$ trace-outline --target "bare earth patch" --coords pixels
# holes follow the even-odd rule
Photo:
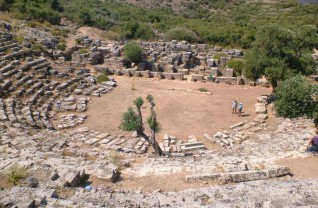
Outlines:
[[[177,173],[173,174],[165,175],[161,176],[155,175],[150,175],[142,177],[136,177],[138,178],[132,177],[124,178],[120,182],[114,183],[108,182],[104,180],[101,180],[95,177],[91,176],[88,181],[92,183],[90,184],[95,187],[99,187],[106,186],[113,189],[118,190],[131,190],[136,191],[140,190],[144,193],[150,193],[157,190],[158,191],[167,192],[176,191],[180,191],[192,188],[206,187],[217,184],[217,183],[213,181],[203,182],[205,181],[191,182],[186,182],[185,179],[186,173]]]
[[[295,178],[314,178],[318,177],[318,165],[317,167],[318,161],[318,156],[311,156],[313,157],[301,158],[293,158],[285,159],[278,161],[277,160],[277,164],[286,166],[290,167],[291,171]]]
[[[160,140],[165,133],[175,136],[180,139],[186,140],[189,135],[194,135],[199,139],[205,133],[212,134],[223,129],[227,129],[232,125],[241,121],[255,119],[254,106],[256,102],[256,97],[263,94],[270,94],[271,89],[267,88],[244,86],[209,83],[193,83],[189,81],[167,80],[159,80],[140,78],[132,78],[116,76],[118,86],[111,92],[98,98],[90,98],[89,108],[86,114],[88,118],[83,126],[86,126],[93,129],[117,135],[123,134],[127,134],[119,129],[122,114],[126,111],[136,97],[140,96],[144,98],[150,93],[154,96],[158,116],[158,120],[161,124],[162,129],[157,138]],[[241,117],[231,113],[231,103],[233,99],[243,103],[244,106],[243,111],[249,114],[249,116]],[[212,95],[192,91],[197,91],[202,87],[207,89]],[[148,116],[149,109],[149,105],[145,104],[143,108],[145,116]]]

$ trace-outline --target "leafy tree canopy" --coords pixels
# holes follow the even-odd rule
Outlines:
[[[129,107],[127,111],[122,116],[122,122],[120,126],[121,129],[125,131],[136,131],[140,129],[142,127],[141,120],[140,116],[131,108],[133,107]]]
[[[126,44],[124,48],[124,52],[126,60],[132,62],[138,62],[142,61],[143,57],[143,51],[141,47],[136,43],[132,42],[130,42]]]
[[[305,116],[310,118],[313,117],[313,113],[317,107],[317,103],[313,99],[313,95],[317,90],[317,86],[312,85],[308,79],[300,75],[296,76],[288,79],[282,82],[277,88],[274,94],[275,102],[274,101],[275,106],[278,116],[286,118],[293,118],[298,117]]]
[[[277,82],[298,74],[308,75],[315,72],[316,63],[311,55],[312,49],[318,46],[318,42],[317,27],[312,25],[308,25],[300,27],[297,29],[292,30],[276,24],[267,24],[258,31],[253,47],[245,56],[246,63],[245,74],[250,79],[255,80],[259,78],[264,74],[272,84],[273,88],[277,87]]]

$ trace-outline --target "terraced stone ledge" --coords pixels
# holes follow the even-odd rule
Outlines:
[[[201,180],[216,180],[220,182],[244,182],[248,181],[261,180],[289,175],[290,174],[290,170],[288,167],[284,166],[276,166],[271,168],[263,170],[245,171],[232,172],[224,173],[200,174],[202,175],[187,175],[185,178],[187,182],[189,182]]]

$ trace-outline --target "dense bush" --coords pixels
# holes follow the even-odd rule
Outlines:
[[[245,64],[243,60],[239,59],[233,59],[227,62],[227,65],[229,68],[233,68],[236,76],[237,76],[241,75],[243,70],[245,66]]]
[[[295,76],[284,81],[276,88],[276,92],[274,93],[275,103],[274,101],[275,106],[278,116],[286,118],[292,118],[304,116],[309,117],[313,117],[313,113],[317,107],[317,103],[313,100],[312,96],[314,87],[307,78],[300,75]]]
[[[191,43],[194,42],[198,42],[200,40],[196,33],[186,28],[181,27],[177,27],[170,30],[166,33],[165,38],[168,40],[184,40]]]
[[[126,44],[124,48],[125,59],[130,62],[138,63],[138,62],[142,61],[143,57],[143,51],[141,47],[136,43],[132,42],[130,42]]]
[[[121,30],[122,38],[127,39],[142,39],[149,40],[157,38],[151,27],[147,24],[141,23],[136,23],[138,22],[131,20],[133,21],[131,21],[121,24]]]
[[[307,25],[292,29],[276,24],[266,24],[260,28],[258,32],[252,48],[245,56],[246,63],[245,72],[247,78],[255,80],[259,78],[263,75],[267,78],[274,88],[276,87],[279,81],[284,80],[292,76],[299,74],[308,75],[315,72],[316,63],[311,55],[312,49],[318,47],[318,41],[317,26],[311,25]]]

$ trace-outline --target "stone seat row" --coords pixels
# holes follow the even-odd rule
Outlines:
[[[5,99],[7,100],[0,99],[0,120],[3,121],[8,121],[15,127],[22,127],[27,125],[30,126],[45,128],[51,128],[52,126],[48,118],[48,112],[50,108],[50,103],[42,106],[41,111],[40,112],[33,109],[32,110],[32,105],[27,105],[23,106],[21,103],[16,101],[12,99]]]
[[[4,43],[4,46],[0,46],[0,52],[4,52],[8,50],[9,49],[14,49],[14,51],[21,49],[19,48],[17,43],[12,43],[8,44]]]
[[[151,78],[164,79],[175,80],[173,79],[183,80],[184,78],[184,74],[182,73],[176,73],[160,72],[144,71],[138,71],[132,70],[126,69],[128,70],[111,70],[112,75],[113,74],[120,75],[132,76],[139,77]]]
[[[2,54],[0,57],[0,59],[1,61],[6,60],[19,59],[25,56],[30,54],[30,50],[26,50],[22,49],[21,50],[15,51],[9,54]]]
[[[0,47],[6,46],[12,44],[16,42],[14,41],[9,39],[3,38],[1,38],[0,41]]]

